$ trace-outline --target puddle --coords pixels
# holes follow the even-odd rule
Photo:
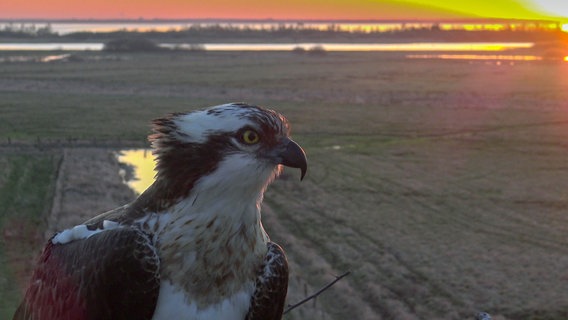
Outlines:
[[[155,162],[154,155],[152,154],[150,149],[131,149],[129,150],[122,150],[117,155],[118,161],[126,167],[121,170],[120,174],[127,185],[139,194],[146,190],[154,181],[155,171],[154,172]]]

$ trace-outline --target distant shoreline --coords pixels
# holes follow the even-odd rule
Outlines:
[[[336,46],[344,44],[352,46],[358,44],[372,46],[422,43],[422,44],[435,43],[454,44],[465,43],[492,43],[496,45],[503,43],[530,43],[534,45],[516,50],[517,54],[538,56],[548,59],[567,61],[568,53],[568,32],[563,32],[568,24],[550,20],[473,19],[421,20],[279,20],[263,19],[259,20],[195,19],[186,20],[146,19],[129,20],[111,19],[105,20],[85,19],[57,20],[26,19],[22,20],[0,20],[0,44],[29,44],[36,46],[44,44],[84,45],[91,43],[104,44],[114,41],[145,41],[157,45],[164,44],[181,49],[185,46],[194,51],[204,51],[207,46],[230,45],[249,45],[255,46],[267,44],[278,46],[289,44],[308,44],[313,47],[329,44]]]
[[[95,23],[190,23],[289,23],[346,23],[369,24],[392,23],[489,23],[501,22],[532,23],[546,22],[559,23],[563,21],[568,21],[568,18],[559,17],[555,18],[551,17],[550,19],[516,19],[494,18],[466,18],[444,19],[407,19],[403,20],[377,19],[362,19],[364,20],[346,19],[331,20],[325,19],[308,19],[304,20],[300,19],[233,19],[213,18],[191,19],[193,18],[183,19],[71,19],[27,18],[15,18],[11,19],[5,18],[0,18],[0,23]]]
[[[452,42],[568,42],[568,32],[562,32],[563,24],[543,22],[521,22],[509,20],[497,24],[495,19],[492,24],[488,23],[460,22],[384,22],[372,24],[359,21],[351,23],[329,22],[287,22],[274,20],[251,22],[239,22],[235,20],[224,22],[215,22],[206,20],[181,22],[169,21],[146,21],[136,20],[117,22],[88,21],[83,23],[79,20],[59,23],[54,20],[40,22],[0,22],[0,42],[73,42],[106,41],[123,38],[144,38],[157,42],[222,43],[290,43],[313,42],[354,43]]]

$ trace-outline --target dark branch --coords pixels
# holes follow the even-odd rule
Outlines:
[[[332,286],[337,282],[346,276],[350,274],[350,270],[341,275],[336,277],[336,279],[331,282],[323,287],[315,293],[309,296],[297,303],[292,305],[288,305],[288,308],[282,313],[285,314],[298,307],[312,299],[316,298],[319,295]]]

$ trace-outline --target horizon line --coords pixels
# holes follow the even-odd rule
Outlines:
[[[529,23],[533,22],[548,23],[563,23],[563,17],[551,17],[547,19],[506,18],[484,17],[472,17],[470,18],[457,18],[423,19],[414,18],[406,19],[284,19],[262,18],[179,18],[172,19],[166,18],[0,18],[0,22],[40,22],[63,23],[78,22],[83,23],[87,22],[96,23],[127,22],[134,23],[138,22],[142,23],[163,22],[232,22],[271,23],[367,23],[461,23],[471,23],[476,22],[481,23],[488,22],[510,22]]]

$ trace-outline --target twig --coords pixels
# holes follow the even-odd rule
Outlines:
[[[282,313],[285,314],[298,307],[312,299],[316,298],[319,295],[332,286],[337,282],[346,276],[350,274],[350,271],[348,271],[339,276],[336,276],[336,279],[331,282],[323,287],[315,293],[309,296],[297,303],[292,305],[288,305],[288,308]]]

